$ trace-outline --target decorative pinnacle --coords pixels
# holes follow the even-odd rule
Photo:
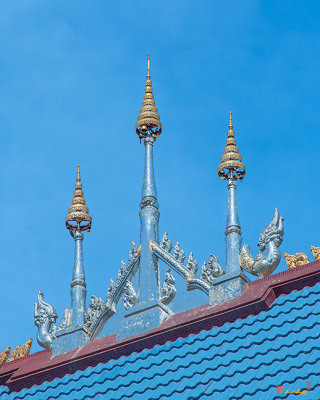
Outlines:
[[[140,139],[145,137],[149,131],[153,137],[156,138],[161,134],[162,128],[159,115],[156,108],[153,94],[151,78],[150,67],[150,56],[148,56],[147,67],[147,72],[144,98],[142,106],[136,125],[136,132],[139,136]]]
[[[79,227],[81,231],[90,230],[92,221],[92,217],[90,216],[88,207],[86,206],[85,201],[83,194],[80,174],[79,163],[77,166],[77,175],[75,187],[74,196],[72,200],[72,204],[68,210],[68,214],[65,220],[67,229],[75,230]]]
[[[223,156],[221,158],[221,162],[218,168],[218,174],[221,179],[229,179],[233,177],[238,180],[244,179],[245,171],[245,166],[243,162],[242,163],[242,158],[236,145],[236,141],[233,129],[233,125],[231,112],[230,110],[229,123],[229,129],[227,135],[227,140],[226,145]]]

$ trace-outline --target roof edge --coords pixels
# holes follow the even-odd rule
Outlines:
[[[275,300],[281,295],[290,293],[294,290],[301,290],[305,287],[311,287],[320,281],[320,261],[316,261],[292,270],[288,270],[250,283],[244,293],[240,296],[214,306],[205,305],[173,315],[159,327],[143,334],[117,341],[115,334],[90,342],[87,346],[76,349],[67,353],[51,357],[51,351],[42,351],[20,360],[15,365],[10,363],[0,368],[0,384],[6,384],[13,391],[18,391],[24,388],[29,388],[34,385],[39,385],[45,381],[50,381],[89,367],[128,355],[134,352],[140,352],[144,349],[150,349],[157,345],[161,345],[167,342],[198,333],[203,330],[208,330],[215,326],[219,327],[227,323],[231,323],[238,319],[244,319],[251,315],[256,315],[269,309]]]

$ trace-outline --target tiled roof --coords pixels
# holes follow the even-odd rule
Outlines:
[[[320,399],[320,283],[312,287],[306,287],[299,291],[294,290],[277,298],[268,310],[216,327],[182,338],[156,346],[96,365],[33,387],[10,393],[8,387],[0,386],[0,400],[39,400],[56,399],[60,400],[153,399],[231,399],[279,399],[287,397],[285,391],[293,392],[305,390],[309,381],[313,390],[301,398],[308,399]],[[277,385],[279,392],[283,388],[284,392],[277,393]]]

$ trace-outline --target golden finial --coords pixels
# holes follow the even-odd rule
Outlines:
[[[0,365],[2,365],[6,363],[10,352],[10,346],[7,346],[4,351],[3,350],[0,354]]]
[[[243,178],[245,174],[245,166],[243,162],[237,146],[236,145],[236,141],[233,129],[232,114],[230,110],[229,115],[229,129],[227,135],[227,140],[226,145],[223,156],[221,158],[221,162],[218,168],[218,174],[221,179],[229,179],[232,177],[238,180]]]
[[[85,200],[83,195],[81,179],[80,174],[79,163],[77,166],[77,175],[75,187],[74,196],[72,201],[72,205],[68,208],[68,214],[65,219],[66,225],[68,229],[76,230],[79,225],[81,231],[89,230],[91,229],[92,217],[90,216],[88,207],[86,205]]]
[[[30,339],[28,339],[26,343],[22,345],[17,346],[11,351],[10,356],[7,361],[8,362],[24,357],[28,356],[30,352],[31,347],[33,340],[31,337]]]
[[[147,72],[144,98],[142,106],[136,125],[136,132],[139,136],[140,139],[146,136],[146,135],[149,130],[151,134],[155,139],[161,134],[162,128],[159,115],[156,108],[153,94],[151,78],[150,67],[150,56],[148,56],[147,67]]]
[[[320,260],[320,247],[310,246],[311,251],[315,260]]]

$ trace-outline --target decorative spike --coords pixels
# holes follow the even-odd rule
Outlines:
[[[291,254],[284,253],[284,257],[286,261],[286,263],[289,269],[291,269],[302,266],[309,263],[309,260],[305,253],[301,252],[297,253],[293,254],[295,255],[289,255]]]
[[[229,123],[229,128],[228,132],[226,145],[223,156],[221,158],[221,162],[218,168],[218,174],[221,179],[227,180],[233,177],[235,179],[240,180],[244,178],[245,172],[245,166],[243,162],[237,146],[236,145],[236,141],[233,129],[232,115],[230,110]]]
[[[10,352],[11,347],[9,346],[7,346],[0,354],[0,366],[6,363]]]
[[[172,249],[172,245],[171,241],[168,237],[167,231],[165,231],[163,236],[162,237],[160,244],[160,245],[163,249],[169,253],[170,253]]]
[[[156,108],[154,99],[151,79],[150,66],[150,56],[148,56],[147,67],[147,72],[144,98],[142,106],[136,125],[136,132],[140,139],[145,137],[149,131],[153,137],[156,138],[161,134],[162,128],[159,115]]]
[[[89,210],[87,206],[83,195],[81,179],[80,174],[79,163],[77,166],[77,175],[75,187],[74,196],[72,201],[72,205],[68,208],[68,213],[65,220],[67,229],[74,231],[79,227],[81,231],[91,230],[92,218],[89,213]]]
[[[28,356],[30,352],[31,347],[33,340],[32,338],[29,338],[25,344],[21,345],[15,347],[10,354],[10,356],[7,361],[8,362],[24,357]]]
[[[310,246],[311,251],[315,260],[320,260],[320,247],[318,247]]]

